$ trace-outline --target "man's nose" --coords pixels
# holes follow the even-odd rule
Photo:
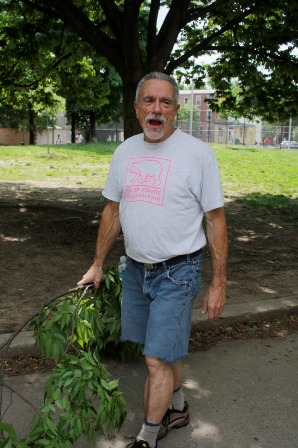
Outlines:
[[[154,101],[152,109],[152,112],[157,113],[155,114],[161,113],[161,102],[159,100],[155,100],[157,101]]]

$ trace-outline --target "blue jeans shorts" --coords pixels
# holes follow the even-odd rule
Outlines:
[[[122,301],[121,310],[122,340],[144,344],[143,354],[166,361],[168,363],[175,363],[187,355],[191,328],[193,304],[201,283],[201,275],[202,253],[199,251],[192,254],[176,257],[149,267],[128,257],[128,263],[122,275]]]

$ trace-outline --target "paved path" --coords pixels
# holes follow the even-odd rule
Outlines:
[[[159,442],[158,448],[298,448],[298,333],[281,340],[255,340],[220,343],[208,351],[191,354],[185,361],[185,377],[184,390],[191,409],[191,424],[186,428],[172,431],[165,439]],[[142,361],[121,364],[109,361],[107,367],[110,373],[120,380],[120,388],[127,403],[128,415],[120,435],[113,439],[99,438],[95,448],[125,448],[139,430],[143,413],[141,397],[147,369]],[[219,325],[227,326],[233,323],[276,316],[298,311],[298,298],[292,297],[284,298],[226,306],[223,316],[211,324],[206,322],[206,318],[201,316],[200,310],[194,310],[193,323],[200,329]],[[33,412],[31,407],[5,389],[3,410],[6,410],[4,421],[13,423],[19,434],[26,434]],[[46,377],[45,373],[5,378],[6,382],[39,408],[43,399],[43,388]],[[31,332],[23,332],[13,341],[12,354],[33,353],[33,341]],[[90,448],[84,439],[76,443],[75,448]],[[0,334],[0,346],[10,335]]]
[[[185,374],[184,391],[191,408],[191,424],[181,430],[174,430],[157,445],[161,448],[298,448],[298,356],[298,333],[279,340],[257,340],[221,342],[208,351],[191,354],[185,361]],[[109,362],[107,366],[109,371],[120,379],[120,386],[127,404],[128,416],[120,435],[113,439],[99,438],[96,443],[96,448],[125,448],[133,436],[137,433],[142,422],[142,403],[140,399],[146,374],[146,369],[142,361],[128,363]],[[19,376],[6,379],[9,385],[16,388],[29,399],[34,401],[37,407],[42,403],[43,385],[47,375],[37,375]],[[32,412],[28,406],[15,397],[6,413],[5,420],[13,423],[21,433],[26,433]],[[76,448],[90,448],[84,439],[76,443]],[[5,409],[10,401],[10,394],[5,390]]]

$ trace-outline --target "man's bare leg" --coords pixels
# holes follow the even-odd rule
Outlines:
[[[148,442],[150,447],[154,448],[155,447],[162,419],[168,408],[173,393],[174,381],[174,375],[171,366],[165,362],[158,359],[147,356],[145,358],[148,370],[148,376],[144,388],[144,401],[145,419],[142,427],[137,437],[137,440],[143,439]]]
[[[160,423],[165,413],[169,406],[175,385],[175,379],[179,377],[179,369],[175,370],[174,371],[173,366],[161,360],[146,356],[146,362],[148,370],[148,376],[145,384],[144,393],[144,403],[146,420],[152,423]]]
[[[182,365],[181,361],[176,362],[176,363],[171,365],[171,366],[173,373],[174,379],[174,383],[173,390],[177,390],[180,386],[181,388],[182,380],[182,376],[183,372]]]
[[[173,387],[171,395],[169,401],[168,406],[170,405],[173,391],[176,390],[181,387],[182,381],[182,373],[183,373],[181,360],[179,361],[174,364],[166,364],[167,368],[169,368],[172,370],[173,380]],[[148,419],[148,410],[149,388],[149,384],[150,370],[146,381],[144,389],[144,402],[145,414]],[[154,361],[154,358],[150,358],[148,359],[153,359]]]

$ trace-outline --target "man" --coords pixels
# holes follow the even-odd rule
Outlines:
[[[191,324],[193,302],[198,292],[201,280],[201,251],[206,243],[202,222],[205,214],[213,267],[213,280],[204,300],[202,312],[208,314],[210,320],[221,314],[225,303],[227,251],[227,239],[223,197],[219,177],[217,162],[211,148],[204,143],[174,128],[173,123],[179,108],[178,99],[179,95],[178,86],[173,78],[161,73],[155,72],[144,77],[138,85],[135,103],[136,114],[144,132],[127,140],[118,147],[112,159],[110,170],[103,194],[109,201],[103,213],[98,235],[95,258],[91,267],[78,284],[80,286],[93,281],[97,289],[102,277],[102,267],[107,254],[122,227],[128,260],[127,266],[123,274],[122,303],[122,339],[144,344],[144,353],[148,374],[144,390],[145,419],[138,436],[127,448],[155,448],[157,440],[167,435],[173,427],[179,428],[187,425],[189,421],[189,410],[181,389],[182,377],[181,359],[187,355]]]
[[[82,144],[83,138],[83,137],[80,132],[78,132],[75,138],[76,143],[80,144],[81,142]]]

